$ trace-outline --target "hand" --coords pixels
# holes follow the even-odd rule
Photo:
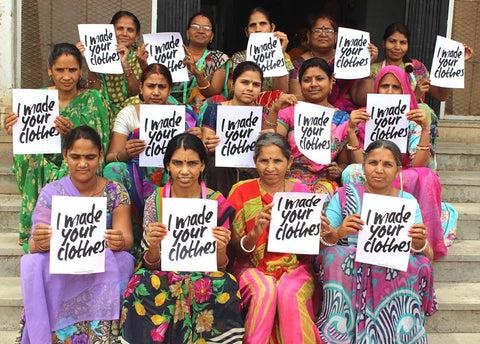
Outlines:
[[[126,142],[125,149],[130,159],[137,156],[146,149],[146,145],[144,140],[136,139],[131,139]]]
[[[426,112],[422,109],[416,109],[409,111],[407,114],[407,119],[411,121],[413,121],[422,127],[422,131],[427,130],[428,130],[428,124]]]
[[[160,223],[154,222],[147,224],[145,230],[146,231],[145,236],[145,240],[147,241],[149,248],[150,249],[155,248],[153,249],[157,249],[160,247],[161,241],[165,238],[168,233],[168,230],[165,225]]]
[[[84,53],[86,49],[85,45],[81,42],[80,41],[75,44],[76,48],[80,51],[81,54],[84,58]]]
[[[272,104],[271,109],[273,111],[274,111],[278,112],[280,109],[296,104],[298,101],[297,97],[294,94],[282,93],[278,99]]]
[[[273,36],[279,39],[281,44],[282,52],[285,53],[289,42],[287,34],[284,33],[279,31],[275,31]]]
[[[474,50],[469,46],[465,44],[464,43],[465,53],[465,61],[467,61],[471,59],[474,55]]]
[[[427,240],[427,227],[423,224],[415,224],[410,228],[408,236],[409,235],[412,239],[412,243],[411,245],[414,249],[418,250],[424,247],[425,243]]]
[[[13,125],[18,122],[18,117],[15,113],[11,112],[4,118],[4,128],[8,135],[12,135],[13,133]]]
[[[187,129],[186,132],[196,136],[201,139],[202,136],[201,129],[200,127],[194,127]]]
[[[108,247],[113,251],[120,251],[124,249],[125,247],[125,242],[122,231],[118,229],[107,229],[104,236],[106,240],[107,246]]]
[[[206,147],[209,152],[214,152],[216,147],[217,147],[220,142],[220,140],[219,136],[216,135],[206,136],[204,143]]]
[[[50,250],[50,241],[52,234],[51,226],[46,224],[36,224],[35,227],[35,231],[33,231],[32,237],[35,244],[35,247],[39,250],[37,251],[46,252]]]
[[[56,117],[54,121],[55,127],[60,134],[62,135],[66,135],[70,133],[74,126],[72,122],[66,118],[60,115]]]
[[[183,62],[187,68],[189,72],[190,72],[196,76],[202,73],[197,69],[196,63],[191,53],[185,45],[184,44],[185,56]]]
[[[268,227],[270,223],[271,219],[271,211],[273,207],[273,203],[271,203],[262,208],[261,212],[257,215],[255,222],[254,230],[252,231],[256,237],[257,239],[262,234],[266,227]]]
[[[420,80],[417,83],[415,90],[416,99],[419,100],[423,99],[424,95],[429,91],[430,87],[430,80],[424,78]]]
[[[330,235],[336,231],[330,226],[330,222],[326,216],[322,214],[321,217],[321,230],[320,234],[322,238],[323,238]]]
[[[335,162],[331,162],[327,167],[327,178],[328,176],[330,180],[336,180],[341,177],[342,172],[342,168],[338,166],[339,165]]]
[[[378,57],[378,49],[374,44],[370,43],[369,43],[367,48],[370,54],[371,62],[372,63],[376,62]]]
[[[230,231],[223,227],[215,227],[212,229],[212,233],[217,242],[217,249],[218,251],[223,250],[225,250],[230,240],[231,236],[231,235]]]
[[[125,45],[121,44],[117,44],[117,52],[118,52],[120,56],[120,60],[122,65],[124,69],[130,68],[128,61],[129,50]]]
[[[360,214],[353,214],[344,218],[344,219],[340,227],[337,232],[339,240],[345,237],[350,234],[356,234],[359,232],[358,231],[362,230],[364,224],[363,220],[361,220]]]
[[[137,59],[143,71],[144,70],[145,70],[148,65],[148,61],[147,63],[148,57],[149,55],[147,49],[146,51],[147,43],[144,43],[138,47],[136,54]]]
[[[349,129],[353,130],[357,129],[360,123],[368,121],[370,119],[370,115],[367,111],[366,113],[366,108],[358,108],[360,109],[353,110],[350,114],[349,125]]]

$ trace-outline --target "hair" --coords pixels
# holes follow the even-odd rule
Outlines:
[[[254,7],[249,13],[247,17],[247,28],[250,21],[251,16],[255,13],[257,12],[263,14],[266,18],[270,25],[273,24],[271,19],[271,15],[269,11],[262,7]]]
[[[141,25],[140,27],[140,22],[136,16],[132,13],[131,12],[122,10],[115,13],[112,18],[110,23],[115,25],[118,21],[120,19],[123,17],[128,17],[132,19],[135,25],[137,33],[140,33]]]
[[[382,38],[384,43],[385,41],[392,35],[397,32],[405,36],[408,44],[410,41],[410,32],[407,26],[404,24],[400,22],[396,22],[389,25],[386,28]],[[413,61],[407,56],[409,55],[405,54],[402,59],[404,63],[410,63]],[[405,70],[409,73],[413,72],[413,68],[409,65],[405,67]]]
[[[53,46],[50,52],[48,59],[48,64],[50,68],[52,67],[55,62],[60,56],[65,55],[70,55],[74,57],[78,63],[81,70],[82,66],[82,56],[80,52],[76,46],[72,44],[68,43],[58,43]]]
[[[204,144],[201,139],[194,135],[189,133],[182,133],[173,137],[169,142],[166,149],[163,161],[164,167],[167,171],[167,167],[170,162],[175,151],[181,148],[186,149],[184,150],[190,149],[194,151],[199,155],[200,161],[206,165],[208,160],[208,156],[207,151]]]
[[[255,62],[251,61],[243,61],[237,65],[232,74],[232,79],[233,83],[244,73],[248,71],[256,72],[260,74],[262,84],[264,79],[262,70]]]
[[[300,83],[303,76],[307,69],[314,67],[317,67],[324,71],[330,80],[332,77],[333,72],[332,70],[328,64],[324,59],[316,57],[314,57],[304,61],[299,70],[299,76],[298,81],[299,79]]]
[[[364,153],[365,160],[373,150],[382,148],[386,149],[390,151],[394,157],[395,162],[398,166],[402,167],[402,155],[400,150],[397,145],[393,142],[388,140],[378,140],[371,142],[366,149]]]
[[[187,28],[190,28],[190,24],[191,25],[194,18],[198,16],[206,17],[209,20],[212,27],[212,33],[215,33],[216,29],[216,25],[212,15],[209,14],[201,11],[194,14],[189,18]]]
[[[101,139],[98,133],[91,127],[84,125],[73,128],[64,138],[62,148],[64,152],[66,152],[71,149],[77,140],[81,139],[90,140],[98,149],[100,153],[103,149]]]
[[[291,158],[291,149],[285,137],[277,133],[266,132],[259,135],[256,142],[254,152],[254,161],[256,162],[262,148],[273,145],[277,146],[281,151],[284,157],[288,160]]]
[[[335,31],[336,33],[338,30],[338,25],[334,18],[333,17],[329,15],[324,13],[321,13],[316,15],[310,16],[307,20],[307,28],[308,28],[310,32],[315,26],[316,22],[320,19],[327,19],[330,23]]]
[[[151,65],[150,63],[142,73],[140,79],[140,83],[143,84],[148,77],[153,74],[157,74],[161,75],[165,77],[168,83],[170,88],[171,88],[173,83],[172,78],[171,72],[169,70],[165,65],[157,63],[152,63]]]

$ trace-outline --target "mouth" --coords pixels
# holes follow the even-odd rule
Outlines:
[[[159,98],[150,98],[149,103],[156,104],[164,104],[164,103],[163,99]]]

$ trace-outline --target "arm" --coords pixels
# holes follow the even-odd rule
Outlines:
[[[50,249],[50,241],[52,234],[51,226],[46,224],[39,223],[35,225],[35,229],[29,239],[29,249],[30,253],[39,253],[48,252]]]
[[[133,96],[139,94],[140,91],[139,82],[132,68],[129,63],[128,58],[130,50],[125,46],[121,44],[118,44],[117,49],[120,55],[121,59],[122,66],[124,71],[124,76],[126,80],[127,84],[127,92],[128,96]]]
[[[370,117],[369,113],[367,113],[365,108],[360,108],[351,112],[347,132],[347,151],[350,153],[348,158],[351,163],[363,163],[364,159],[363,153],[363,149],[360,147],[360,143],[358,139],[357,133],[358,125],[361,123],[365,123]]]
[[[407,119],[414,122],[420,126],[421,130],[420,138],[418,144],[417,142],[416,148],[412,162],[412,167],[423,167],[427,166],[429,161],[430,155],[430,131],[428,127],[427,115],[423,109],[416,109],[410,111],[407,115]]]
[[[216,134],[214,130],[206,126],[202,126],[201,130],[202,132],[202,140],[207,149],[208,153],[214,153],[215,149],[218,145],[220,141],[220,139]]]

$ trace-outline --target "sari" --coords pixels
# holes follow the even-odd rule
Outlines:
[[[32,226],[32,213],[40,191],[43,186],[50,182],[58,179],[64,176],[68,173],[66,164],[63,160],[62,154],[27,154],[23,155],[14,155],[12,168],[22,200],[19,215],[19,223],[20,227],[19,242],[25,252],[28,252],[28,240]],[[92,89],[88,89],[80,92],[67,106],[60,110],[60,114],[71,121],[74,127],[82,125],[88,125],[97,131],[101,138],[103,150],[107,152],[110,132],[109,125],[109,108],[99,91]]]
[[[290,106],[279,111],[277,120],[278,124],[286,128],[288,133],[287,138],[292,151],[293,163],[287,175],[303,181],[309,188],[311,192],[320,193],[327,193],[331,198],[339,185],[334,181],[326,178],[327,165],[319,164],[312,161],[301,153],[295,141],[295,136],[294,132],[295,128],[294,119],[294,106]],[[347,132],[349,116],[346,112],[340,110],[336,110],[332,119],[331,132],[331,161],[333,162],[345,146],[347,141]]]
[[[242,343],[244,329],[240,309],[240,296],[236,279],[229,273],[220,271],[210,272],[169,272],[140,268],[131,278],[125,291],[121,317],[122,335],[129,343],[238,343]],[[161,222],[162,206],[162,199],[171,196],[171,184],[167,183],[164,187],[159,188],[146,200],[144,223]],[[229,229],[233,210],[223,196],[218,191],[208,194],[204,183],[202,183],[202,198],[218,201],[218,217],[217,224]]]
[[[315,289],[315,284],[308,257],[294,254],[268,252],[267,242],[269,228],[267,227],[257,241],[253,252],[246,257],[242,255],[234,260],[233,271],[239,281],[243,309],[246,314],[244,343],[261,344],[269,343],[271,339],[275,343],[319,343],[318,331],[314,326],[312,297]],[[254,229],[257,216],[265,205],[272,203],[273,197],[262,188],[258,179],[252,179],[237,183],[233,187],[228,199],[236,211],[232,228],[238,238],[243,237]],[[295,180],[292,192],[308,192],[307,187]]]
[[[322,340],[329,343],[428,343],[425,328],[426,316],[432,315],[437,308],[433,284],[433,268],[428,258],[420,254],[411,254],[406,272],[355,261],[357,235],[350,235],[347,240],[341,240],[337,245],[323,248],[316,260],[315,267],[323,286],[323,295],[321,313],[317,320],[317,324]],[[356,213],[360,215],[364,189],[360,184],[349,184],[348,186],[340,188],[329,204],[326,213],[332,228],[338,228],[346,216]],[[420,209],[416,208],[415,223],[422,223]],[[402,191],[398,197],[409,199],[415,199],[412,195]]]
[[[133,272],[134,264],[133,257],[127,252],[114,252],[106,247],[105,252],[105,272],[84,275],[50,274],[49,269],[50,253],[37,253],[24,255],[21,259],[21,284],[24,306],[25,323],[23,328],[21,344],[67,343],[86,342],[105,343],[115,343],[118,338],[118,320],[120,316],[121,295],[130,276]],[[50,225],[52,200],[52,196],[81,196],[69,177],[66,176],[45,186],[42,190],[33,214],[33,225],[40,223]],[[120,205],[129,205],[129,199],[125,189],[120,184],[113,182],[108,182],[103,192],[103,196],[107,198],[107,228],[111,228],[113,210]]]

